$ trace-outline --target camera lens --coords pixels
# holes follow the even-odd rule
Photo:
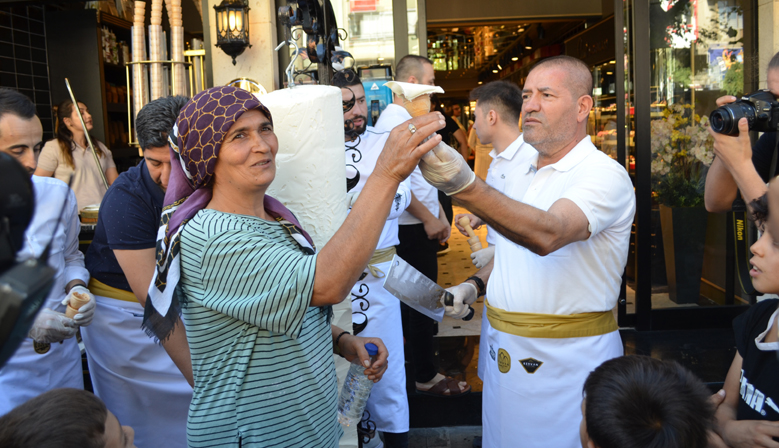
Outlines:
[[[710,123],[711,127],[715,132],[727,135],[735,136],[739,134],[738,123],[742,117],[754,117],[754,108],[749,104],[742,103],[741,100],[733,103],[722,106],[714,110],[710,115]]]

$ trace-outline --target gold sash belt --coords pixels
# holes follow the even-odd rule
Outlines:
[[[89,282],[88,288],[93,295],[106,297],[123,301],[139,303],[134,293],[109,286],[93,278],[91,278]]]
[[[569,315],[556,315],[518,312],[511,312],[491,306],[485,298],[485,304],[487,308],[487,316],[492,327],[499,331],[519,336],[533,338],[567,338],[597,336],[609,333],[619,329],[611,311],[584,313]]]
[[[391,247],[383,249],[376,250],[372,256],[368,264],[367,268],[370,272],[375,278],[383,278],[386,274],[374,265],[390,261],[396,253],[396,249],[395,246],[391,246]]]

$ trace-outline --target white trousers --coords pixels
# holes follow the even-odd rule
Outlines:
[[[481,340],[480,350],[487,353],[486,364],[482,370],[484,377],[483,402],[483,447],[488,448],[580,448],[579,427],[581,420],[582,387],[589,373],[602,363],[623,354],[622,342],[618,331],[599,336],[559,339],[521,337],[501,332],[487,325],[486,329],[487,337]]]
[[[84,389],[83,372],[81,360],[81,354],[75,336],[62,342],[50,344],[48,352],[41,354],[35,352],[32,338],[24,339],[15,353],[0,370],[0,415],[4,415],[17,406],[47,391],[58,388],[71,388]]]
[[[382,287],[385,278],[376,278],[366,268],[367,276],[354,285],[351,296],[353,325],[357,326],[367,322],[367,326],[357,335],[363,337],[380,337],[388,350],[388,367],[381,380],[373,386],[366,408],[370,414],[370,418],[376,425],[377,430],[384,432],[401,433],[409,431],[409,410],[406,389],[405,363],[400,305],[400,301]],[[374,265],[385,273],[389,271],[391,261]]]
[[[143,308],[139,303],[123,301],[96,295],[97,305],[94,319],[91,325],[82,329],[82,337],[86,347],[91,379],[95,393],[117,417],[122,425],[132,426],[135,431],[135,443],[138,448],[171,447],[185,448],[187,444],[186,429],[189,406],[192,396],[192,390],[165,350],[145,333],[141,326],[143,318]]]

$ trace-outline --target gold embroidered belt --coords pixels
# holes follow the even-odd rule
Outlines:
[[[91,278],[89,282],[88,288],[92,294],[128,302],[139,303],[134,293],[109,286],[93,278]]]
[[[374,265],[376,265],[387,262],[392,260],[393,256],[396,254],[396,250],[395,246],[390,246],[389,248],[381,249],[376,250],[372,256],[368,264],[367,268],[370,272],[375,278],[383,278],[386,274]]]
[[[487,308],[487,316],[492,327],[499,331],[519,336],[533,338],[570,338],[603,335],[619,329],[611,311],[584,313],[569,315],[558,315],[516,312],[511,312],[491,306],[485,298],[485,304]]]

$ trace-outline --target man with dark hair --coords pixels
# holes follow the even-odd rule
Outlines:
[[[65,182],[52,178],[44,178],[32,175],[36,167],[34,150],[42,145],[42,125],[35,113],[35,107],[27,97],[11,89],[0,88],[0,151],[17,159],[30,172],[35,198],[35,210],[31,221],[25,232],[25,245],[16,255],[17,262],[40,257],[50,243],[48,264],[57,271],[53,286],[26,339],[22,341],[15,353],[0,370],[0,416],[25,401],[53,388],[64,387],[84,388],[80,351],[75,336],[79,326],[90,325],[95,311],[95,299],[87,289],[89,274],[84,266],[84,256],[78,249],[78,236],[80,229],[75,195]],[[81,307],[72,319],[63,314],[75,293],[89,297],[89,302]]]
[[[706,386],[691,372],[674,362],[663,361],[645,356],[625,356],[606,361],[591,372],[584,383],[580,432],[582,448],[644,448],[648,447],[681,448],[704,448],[708,446],[709,434],[714,425],[714,410]]]
[[[373,386],[366,408],[377,430],[383,432],[385,447],[408,447],[409,415],[408,399],[405,388],[406,383],[400,302],[383,288],[384,274],[388,271],[398,243],[398,218],[408,207],[411,197],[409,181],[405,180],[400,184],[374,253],[359,281],[352,287],[351,295],[353,331],[356,336],[381,338],[389,352],[387,372],[383,380]],[[332,84],[341,89],[344,111],[345,143],[345,157],[347,180],[347,193],[351,196],[350,208],[374,170],[378,158],[389,136],[389,131],[379,132],[367,125],[367,108],[364,88],[357,74],[351,70],[339,71],[333,78]]]
[[[156,266],[155,252],[157,231],[171,167],[170,145],[177,143],[174,126],[180,110],[189,101],[184,96],[157,99],[145,105],[137,115],[136,132],[145,158],[137,165],[120,175],[105,195],[100,209],[95,235],[86,255],[86,265],[92,276],[90,287],[97,297],[99,312],[93,326],[82,334],[87,353],[90,374],[95,392],[119,418],[134,427],[139,446],[185,447],[187,415],[192,395],[192,375],[190,355],[184,329],[180,322],[171,336],[159,345],[141,329],[147,292]]]
[[[446,308],[448,316],[463,317],[477,297],[486,293],[485,303],[489,324],[481,346],[489,355],[482,371],[484,380],[482,416],[485,447],[513,447],[521,440],[523,448],[569,447],[578,445],[577,419],[580,388],[588,372],[607,360],[622,355],[623,345],[611,310],[616,306],[628,253],[630,235],[635,209],[635,193],[626,169],[596,148],[585,130],[593,101],[588,89],[589,69],[583,62],[567,55],[542,60],[531,69],[523,89],[523,139],[538,152],[516,166],[506,180],[503,194],[474,176],[466,165],[461,164],[452,149],[439,145],[419,162],[426,179],[455,198],[499,233],[493,260],[462,284],[449,289],[454,295],[454,305]]]
[[[739,121],[739,136],[730,136],[710,131],[714,139],[714,149],[715,157],[707,173],[704,198],[706,209],[711,212],[723,212],[730,211],[739,190],[747,206],[767,192],[766,183],[777,174],[776,170],[770,173],[773,156],[777,148],[777,132],[765,132],[753,146],[748,131],[748,124],[745,117]],[[779,51],[771,59],[767,68],[767,88],[775,97],[779,98]],[[735,96],[724,96],[717,99],[717,105],[721,106],[736,101]]]
[[[85,390],[69,388],[61,388],[44,393],[18,406],[0,418],[0,446],[18,448],[134,448],[134,430],[130,427],[121,425],[116,417],[108,410],[103,402],[93,394]]]
[[[522,105],[522,92],[516,84],[504,81],[495,81],[483,85],[473,90],[469,98],[476,101],[474,112],[475,119],[473,128],[481,142],[494,146],[489,155],[492,159],[485,182],[497,191],[504,193],[507,180],[518,165],[537,155],[537,151],[529,144],[525,142],[519,128],[519,121]],[[488,247],[470,254],[473,264],[480,270],[493,259],[498,236],[496,230],[487,225],[487,239]],[[455,225],[466,236],[465,230],[459,224],[460,217],[467,216],[473,228],[479,228],[484,222],[474,214],[462,214],[455,217]],[[482,375],[481,370],[487,361],[488,351],[482,349],[479,353],[479,375]],[[485,312],[482,321],[481,337],[486,339],[489,323]]]
[[[438,199],[438,190],[425,181],[420,171],[417,167],[409,177],[412,194],[412,198],[407,210],[399,218],[399,244],[397,248],[398,255],[430,279],[437,282],[438,268],[437,253],[439,246],[448,240],[451,230],[451,225]],[[464,382],[459,382],[438,372],[434,363],[433,337],[436,331],[436,322],[401,303],[404,331],[411,356],[417,392],[439,396],[456,396],[470,391],[470,386]],[[395,81],[435,86],[435,74],[431,62],[426,58],[414,55],[407,55],[397,63]],[[412,117],[403,106],[403,99],[395,95],[394,102],[384,110],[375,126],[377,132],[387,132]]]

